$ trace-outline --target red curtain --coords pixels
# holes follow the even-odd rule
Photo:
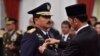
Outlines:
[[[9,17],[15,18],[17,21],[18,22],[19,16],[19,12],[20,0],[3,0],[5,8],[6,15]],[[17,24],[18,27],[18,23]]]
[[[85,3],[86,5],[88,18],[92,16],[94,5],[95,0],[77,0],[78,3]]]

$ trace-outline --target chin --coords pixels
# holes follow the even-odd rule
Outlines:
[[[47,26],[47,28],[51,28],[51,26]]]
[[[76,32],[78,29],[77,27],[73,27]]]
[[[49,27],[44,27],[45,29],[49,29]]]

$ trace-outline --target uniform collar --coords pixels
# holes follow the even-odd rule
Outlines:
[[[48,34],[48,30],[47,32],[42,30],[42,31],[44,35]]]
[[[41,27],[40,27],[37,25],[34,26],[39,29],[40,29],[39,32],[41,30],[44,35],[48,34],[48,30],[49,32],[48,28],[47,31],[42,30]]]
[[[69,33],[64,35],[63,33],[62,36],[67,37],[68,37]]]

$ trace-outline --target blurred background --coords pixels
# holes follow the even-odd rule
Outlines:
[[[33,9],[41,4],[45,2],[50,2],[52,7],[51,8],[51,14],[53,14],[52,19],[53,20],[55,24],[54,25],[55,28],[60,31],[60,26],[62,21],[67,20],[67,15],[66,14],[65,7],[71,5],[78,3],[85,3],[87,5],[87,9],[88,13],[87,11],[88,17],[94,16],[97,17],[98,21],[100,21],[100,0],[0,0],[0,28],[5,28],[5,24],[4,19],[6,16],[15,18],[18,22],[17,26],[18,28],[19,29],[23,31],[26,31],[26,29],[29,24],[29,19],[32,18],[32,15],[30,15],[27,13],[28,11]]]

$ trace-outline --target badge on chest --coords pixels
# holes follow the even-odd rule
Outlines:
[[[36,34],[39,39],[40,40],[44,40],[43,36],[37,33],[38,34]]]

